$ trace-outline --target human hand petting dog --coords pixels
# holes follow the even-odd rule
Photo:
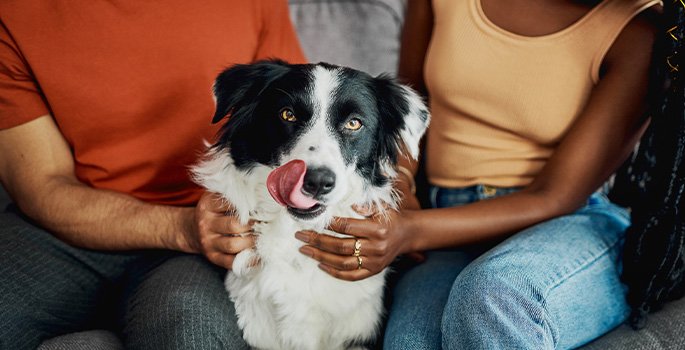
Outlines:
[[[300,252],[320,262],[319,267],[332,276],[343,280],[354,281],[365,279],[382,271],[399,255],[411,252],[409,236],[412,231],[412,217],[417,210],[407,209],[399,211],[390,209],[384,213],[368,208],[354,208],[357,212],[366,217],[365,219],[343,218],[336,218],[328,228],[333,231],[352,236],[352,238],[340,238],[312,231],[300,231],[295,234],[296,238],[308,244],[301,247]]]
[[[243,226],[235,214],[232,205],[215,193],[205,192],[200,199],[195,209],[195,224],[193,229],[185,236],[191,252],[203,254],[210,262],[231,270],[236,255],[245,249],[252,248],[255,243],[254,235],[250,234],[252,227],[251,222]]]

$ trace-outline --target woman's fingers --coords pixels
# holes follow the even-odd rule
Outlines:
[[[359,237],[344,238],[336,237],[325,234],[318,233],[314,231],[300,231],[295,234],[295,237],[311,246],[315,247],[324,251],[343,256],[353,256],[358,250],[358,255],[375,256],[381,256],[386,254],[386,242],[382,241],[374,241]]]
[[[371,268],[368,258],[364,257],[353,256],[354,255],[346,256],[337,255],[306,245],[300,248],[300,252],[324,264],[339,270],[350,271],[360,269],[363,265],[364,261],[368,262],[366,268]],[[359,260],[360,257],[362,260],[362,264],[360,267]]]
[[[366,239],[354,238],[339,238],[324,234],[317,233],[313,231],[301,231],[295,234],[297,238],[308,243],[300,248],[300,252],[320,262],[319,267],[324,271],[337,278],[345,280],[354,281],[366,278],[375,274],[383,270],[386,266],[384,252],[377,248],[375,243]]]
[[[383,270],[384,266],[376,261],[377,259],[364,256],[342,256],[334,254],[315,248],[311,246],[306,245],[300,248],[300,252],[320,262],[319,268],[334,277],[345,280],[352,281],[361,280],[376,274]]]
[[[354,255],[356,244],[357,239],[353,238],[339,238],[324,234],[320,234],[314,231],[300,231],[295,234],[296,238],[310,245],[329,252],[341,255]]]
[[[358,280],[377,274],[389,265],[404,248],[405,241],[403,241],[402,220],[398,213],[393,211],[387,216],[376,215],[365,219],[335,218],[327,229],[353,237],[342,238],[310,231],[301,231],[296,233],[296,237],[307,244],[300,251],[320,262],[320,268],[335,277],[346,280]]]
[[[375,219],[360,219],[336,217],[329,226],[328,229],[336,232],[353,236],[374,239],[384,238],[387,232],[387,228]]]

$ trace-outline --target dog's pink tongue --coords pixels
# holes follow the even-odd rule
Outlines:
[[[319,203],[316,200],[303,194],[301,190],[303,185],[303,181],[306,171],[306,165],[304,161],[300,160],[293,160],[273,170],[267,177],[267,188],[272,197],[281,205],[301,209],[308,209]]]

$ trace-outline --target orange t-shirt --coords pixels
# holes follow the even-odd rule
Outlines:
[[[79,180],[93,187],[127,193],[142,200],[159,204],[190,205],[196,202],[202,191],[190,181],[188,170],[204,149],[203,140],[212,140],[218,128],[210,123],[214,108],[211,91],[214,78],[227,66],[267,58],[280,58],[293,63],[304,63],[305,59],[290,21],[286,0],[262,0],[242,1],[212,0],[197,2],[182,0],[152,1],[82,1],[76,5],[71,2],[48,0],[10,0],[0,3],[0,129],[10,128],[50,113],[71,147],[75,161],[75,173]]]

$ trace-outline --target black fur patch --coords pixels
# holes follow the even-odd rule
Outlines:
[[[317,65],[336,72],[340,83],[334,92],[325,115],[328,125],[338,142],[345,162],[348,166],[354,163],[357,172],[375,186],[384,185],[389,180],[379,167],[382,162],[396,163],[401,143],[400,132],[405,126],[405,119],[410,107],[405,91],[396,83],[387,77],[372,77],[363,72],[327,64],[289,65],[281,61],[263,61],[250,65],[238,65],[228,69],[219,75],[214,88],[218,106],[212,122],[217,122],[228,116],[228,121],[223,125],[215,147],[228,149],[237,167],[246,170],[258,163],[276,167],[280,156],[289,152],[297,141],[311,126],[311,122],[317,102],[313,93],[314,82],[312,73]],[[291,108],[297,118],[296,122],[286,122],[279,117],[283,108]],[[359,131],[351,132],[343,127],[352,118],[358,118],[363,125]]]
[[[296,140],[295,135],[301,134],[307,125],[306,121],[311,118],[313,107],[310,100],[302,97],[307,95],[306,90],[309,85],[306,73],[301,66],[291,66],[279,61],[264,61],[249,65],[237,65],[221,73],[217,79],[214,88],[217,105],[217,109],[213,119],[214,124],[224,117],[229,117],[222,127],[215,148],[228,148],[237,167],[243,169],[248,169],[256,163],[275,166],[280,155],[289,150]],[[288,123],[279,118],[280,111],[286,107],[295,110],[299,123]]]

